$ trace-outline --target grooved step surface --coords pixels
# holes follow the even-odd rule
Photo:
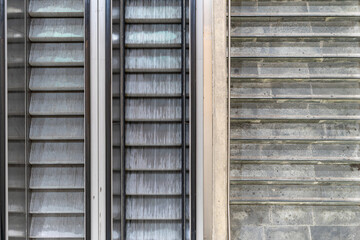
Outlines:
[[[54,239],[67,238],[71,239],[76,238],[84,238],[83,230],[84,226],[84,217],[76,216],[67,217],[61,216],[56,217],[50,216],[33,216],[30,222],[31,226],[30,231],[30,238]]]
[[[31,201],[30,210],[29,210],[31,214],[57,214],[61,213],[72,214],[84,214],[84,192],[53,192],[31,192]]]
[[[79,17],[83,16],[84,8],[84,4],[83,0],[30,0],[29,9],[28,11],[31,17],[75,17],[73,16]]]
[[[32,115],[83,115],[84,109],[84,97],[83,93],[34,93],[31,97],[29,112]]]
[[[82,189],[84,186],[84,176],[83,167],[53,167],[33,166],[31,170],[31,174],[29,186],[30,188],[35,190],[40,189],[52,189],[56,190],[65,189]]]
[[[80,142],[71,142],[73,143],[67,142],[35,142],[37,143],[32,143],[31,148],[30,158],[29,162],[33,165],[40,164],[48,165],[55,164],[84,164],[84,144]]]
[[[31,71],[30,83],[29,86],[32,91],[66,91],[75,90],[79,91],[84,89],[84,72],[83,68],[32,68]]]
[[[29,58],[29,62],[31,66],[82,66],[84,61],[84,51],[82,43],[55,43],[57,44],[49,43],[45,43],[41,44],[39,43],[35,43],[31,45],[30,55]]]
[[[51,18],[40,18],[31,20],[30,28],[29,37],[32,42],[36,42],[41,41],[41,42],[48,41],[64,42],[69,41],[82,41],[84,36],[84,30],[83,19],[79,18],[74,19],[70,18],[62,18],[57,19]]]
[[[84,137],[84,118],[32,118],[31,122],[30,131],[30,139],[33,140],[82,140]]]

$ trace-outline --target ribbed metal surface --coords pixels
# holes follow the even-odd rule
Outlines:
[[[231,62],[230,67],[230,231],[232,239],[253,240],[274,239],[279,240],[292,239],[296,240],[345,239],[358,238],[360,224],[356,216],[360,215],[359,128],[359,73],[359,1],[316,0],[283,1],[271,0],[231,0],[231,16],[229,29]]]
[[[84,55],[84,2],[80,0],[45,1],[41,0],[30,0],[28,12],[30,16],[29,39],[31,43],[29,55],[30,72],[29,87],[31,95],[28,111],[31,117],[29,136],[31,143],[29,161],[30,168],[29,187],[30,191],[29,202],[29,239],[85,239],[85,197],[84,114]]]
[[[27,172],[26,165],[26,76],[26,45],[25,47],[26,36],[25,11],[26,1],[22,0],[16,0],[12,1],[7,1],[7,33],[7,58],[8,58],[7,75],[8,85],[6,90],[4,87],[4,94],[7,90],[8,128],[8,143],[7,147],[8,159],[8,193],[7,200],[8,216],[6,217],[8,221],[8,226],[7,233],[10,240],[15,239],[26,239],[27,229],[27,205],[26,201],[27,197],[27,180],[26,176]],[[2,234],[6,232],[5,229],[2,229]],[[6,141],[5,136],[1,141]],[[2,51],[0,54],[5,55]]]
[[[124,1],[124,16],[120,7],[121,1],[113,0],[113,35],[113,114],[113,239],[189,239],[188,224],[189,215],[183,216],[183,212],[188,213],[188,191],[188,172],[183,180],[184,160],[188,170],[188,140],[183,141],[182,129],[183,119],[186,125],[184,129],[188,133],[188,78],[187,70],[182,66],[188,67],[188,59],[183,59],[182,48],[188,41],[188,28],[184,28],[186,43],[182,39],[182,1],[167,0],[155,1]],[[121,24],[125,19],[124,32],[124,38],[121,38]],[[121,156],[121,147],[124,151],[123,160]],[[123,83],[124,93],[120,92]],[[122,56],[121,46],[125,50]],[[182,186],[187,186],[184,193]],[[124,81],[120,78],[124,73]],[[121,226],[126,231],[121,232]],[[120,129],[123,121],[124,128]],[[121,111],[123,103],[124,112]],[[182,150],[186,150],[183,156]],[[184,138],[188,139],[188,134]]]

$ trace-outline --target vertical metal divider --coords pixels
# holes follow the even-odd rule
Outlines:
[[[7,218],[6,203],[7,196],[6,191],[6,128],[6,67],[6,58],[5,54],[6,48],[6,28],[5,20],[6,15],[5,0],[0,0],[0,216],[0,239],[6,239],[7,232],[6,225]]]
[[[105,89],[106,93],[105,96],[106,97],[105,102],[106,106],[105,107],[106,114],[105,118],[106,124],[106,163],[106,240],[112,240],[112,234],[113,230],[112,223],[112,178],[113,171],[112,162],[112,145],[113,147],[112,138],[112,75],[112,0],[106,0],[105,7],[105,62],[106,60],[105,69]]]
[[[85,95],[85,137],[84,141],[85,149],[85,236],[87,240],[91,240],[91,155],[90,157],[91,149],[91,125],[90,119],[91,115],[90,97],[91,97],[90,92],[90,0],[84,0],[85,7],[84,18],[85,31],[84,36],[85,61],[84,68],[85,77],[84,75],[85,85],[84,93]]]
[[[31,68],[29,64],[30,48],[29,32],[30,26],[30,16],[28,12],[29,4],[30,0],[26,0],[24,10],[25,11],[24,15],[26,23],[25,24],[25,68],[26,74],[25,85],[26,83],[25,90],[25,132],[26,136],[25,143],[25,172],[26,186],[25,199],[26,229],[26,239],[29,239],[30,231],[30,222],[31,220],[29,212],[30,206],[30,190],[29,186],[30,180],[30,165],[29,163],[31,147],[30,137],[30,130],[31,118],[29,112],[30,103],[31,97],[31,92],[29,87],[30,81]]]
[[[120,80],[120,92],[119,90],[120,96],[120,155],[121,167],[120,178],[121,184],[120,182],[121,190],[120,188],[121,193],[120,208],[121,213],[120,238],[122,240],[126,240],[126,182],[125,159],[125,0],[120,0],[120,6],[119,17],[120,15],[119,24],[119,34],[120,52],[119,56]]]
[[[231,118],[230,120],[231,101],[230,103],[231,97],[231,45],[231,0],[228,0],[228,54],[228,84],[228,110],[227,108],[228,116],[228,120],[227,124],[228,124],[227,128],[228,132],[227,137],[228,135],[227,142],[227,194],[227,224],[228,224],[227,228],[228,236],[229,240],[231,239],[231,235],[230,216],[230,166],[231,162],[230,161],[230,122]]]
[[[189,8],[190,14],[189,13],[190,20],[190,24],[189,28],[190,40],[189,46],[190,54],[190,114],[190,134],[191,138],[190,143],[190,165],[189,163],[190,171],[190,208],[190,240],[196,240],[196,191],[197,193],[196,184],[196,160],[197,162],[196,153],[196,139],[197,123],[196,114],[197,110],[196,105],[196,91],[197,87],[196,80],[196,0],[190,0]]]
[[[182,239],[185,240],[186,238],[186,180],[186,0],[182,0],[181,13],[182,18],[181,21],[181,61],[182,67],[181,65],[182,93],[182,125],[181,129],[182,143]]]

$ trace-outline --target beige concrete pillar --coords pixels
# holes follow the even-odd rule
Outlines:
[[[227,46],[227,19],[226,15],[227,9],[227,0],[203,0],[204,6],[204,89],[204,239],[225,240],[229,238],[228,235],[228,111]]]

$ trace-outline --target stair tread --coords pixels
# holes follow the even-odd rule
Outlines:
[[[83,66],[84,60],[84,48],[82,43],[35,43],[31,45],[31,49],[29,59],[29,64],[33,66]]]
[[[32,93],[29,110],[30,115],[82,115],[84,111],[84,97],[83,93]]]
[[[30,0],[29,9],[28,11],[30,16],[35,17],[65,17],[84,16],[84,5],[83,0]]]
[[[84,72],[83,68],[32,68],[31,73],[29,87],[32,91],[55,91],[84,90]]]
[[[31,195],[29,212],[33,214],[53,214],[60,213],[75,214],[84,213],[84,192],[32,192]]]
[[[29,234],[30,238],[84,238],[84,216],[65,217],[57,216],[59,217],[49,216],[32,216],[30,223],[30,232]]]
[[[84,186],[84,167],[38,167],[33,166],[31,170],[30,180],[29,187],[31,189],[82,189]]]
[[[32,118],[31,122],[30,131],[30,139],[33,140],[82,140],[84,137],[84,118]]]
[[[74,142],[75,143],[63,142],[50,143],[46,142],[44,143],[40,142],[32,143],[31,147],[30,156],[29,160],[30,164],[45,164],[43,165],[50,164],[84,164],[84,143]]]
[[[125,11],[125,18],[129,18],[134,19],[143,18],[152,19],[156,18],[169,19],[175,18],[176,19],[181,19],[181,1],[167,0],[148,1],[146,0],[139,0],[135,1],[125,1],[125,7],[127,11]],[[113,6],[114,11],[113,14],[113,18],[118,19],[119,17],[119,11],[117,10],[119,5],[119,1],[114,1]],[[189,12],[188,1],[186,1],[187,6],[186,11],[186,17],[189,17]]]
[[[82,41],[84,36],[84,30],[83,19],[79,18],[65,18],[61,19],[51,18],[40,18],[36,19],[32,19],[30,26],[29,39],[33,42],[42,41],[40,42],[53,41],[65,42],[70,41]]]

